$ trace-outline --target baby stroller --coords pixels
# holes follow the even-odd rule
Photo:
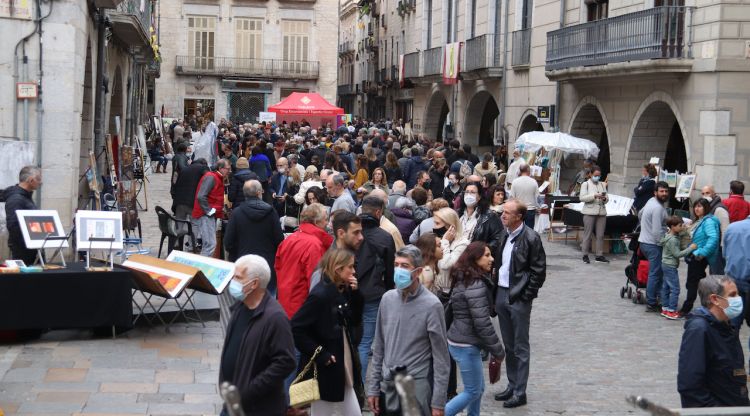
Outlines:
[[[645,289],[647,285],[649,268],[649,263],[645,256],[640,252],[638,238],[640,233],[638,229],[632,233],[626,234],[625,238],[630,238],[630,242],[627,247],[633,252],[629,264],[625,267],[626,283],[620,290],[620,295],[623,300],[626,296],[635,304],[641,304],[645,303],[645,293],[640,289]]]

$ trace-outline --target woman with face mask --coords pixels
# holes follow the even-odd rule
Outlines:
[[[423,268],[420,277],[420,281],[424,287],[434,293],[438,292],[434,283],[439,270],[437,263],[443,258],[443,252],[441,244],[441,239],[431,232],[429,232],[420,236],[416,242],[416,246],[422,254],[423,262]]]
[[[489,248],[484,242],[478,241],[470,244],[451,270],[450,278],[451,284],[451,299],[453,311],[453,320],[447,332],[448,346],[451,356],[457,363],[460,370],[464,390],[445,405],[445,416],[453,416],[466,409],[468,416],[479,416],[482,396],[485,387],[481,351],[483,349],[488,350],[496,361],[502,361],[505,355],[503,346],[493,327],[490,317],[493,307],[490,275],[493,263],[493,258]]]
[[[599,167],[594,166],[591,170],[590,179],[581,184],[580,195],[580,199],[584,204],[582,209],[584,228],[584,232],[581,245],[583,253],[583,262],[588,264],[590,261],[589,256],[592,238],[595,233],[596,239],[596,253],[595,262],[610,263],[603,255],[603,242],[606,223],[606,204],[608,200],[606,184],[601,181],[601,171]]]
[[[498,215],[494,214],[489,208],[490,199],[485,197],[483,192],[482,187],[479,183],[468,183],[465,187],[463,196],[459,213],[464,236],[469,242],[478,241],[482,241],[488,244],[493,252],[498,247],[502,230],[502,224]]]
[[[315,358],[321,399],[311,404],[311,415],[361,415],[358,397],[364,401],[364,393],[359,360],[356,347],[358,343],[353,334],[354,328],[362,323],[363,298],[358,289],[357,279],[354,274],[354,254],[348,250],[332,249],[327,251],[320,261],[322,273],[321,282],[313,287],[301,308],[295,313],[291,321],[295,345],[301,356],[298,369],[302,370],[311,359],[318,347],[323,347]],[[305,378],[312,378],[311,370]]]
[[[443,198],[447,200],[452,208],[453,206],[456,195],[460,194],[462,190],[460,182],[460,176],[458,172],[450,172],[448,175],[448,183],[445,187],[443,191]]]

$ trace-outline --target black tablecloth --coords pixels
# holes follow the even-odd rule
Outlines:
[[[11,274],[0,274],[0,330],[36,329],[89,328],[111,326],[132,327],[132,290],[133,284],[130,272],[116,267],[112,272],[86,272],[83,263],[68,264],[68,268],[37,273]]]
[[[638,217],[632,214],[625,216],[607,216],[605,231],[605,235],[612,235],[632,232],[638,224]],[[582,213],[566,207],[564,209],[563,218],[565,225],[583,227],[583,217]]]

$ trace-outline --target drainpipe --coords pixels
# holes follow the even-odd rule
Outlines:
[[[38,65],[38,93],[36,106],[37,120],[37,135],[36,158],[38,167],[42,167],[42,150],[43,128],[43,90],[42,86],[43,76],[43,17],[41,17],[41,0],[36,0],[37,16],[39,16],[38,29],[39,58]],[[37,206],[41,206],[42,189],[38,189],[34,194],[35,202]],[[26,117],[28,118],[28,107],[27,100],[25,100],[25,105],[27,113]],[[28,121],[27,119],[25,128],[28,129]],[[52,6],[50,4],[50,14]]]
[[[108,24],[108,20],[104,15],[102,11],[99,11],[97,17],[97,56],[95,100],[94,129],[94,145],[92,151],[96,152],[104,146],[105,88],[105,76],[106,32]]]
[[[560,116],[561,93],[561,82],[556,80],[556,88],[555,107],[553,115],[555,121],[555,125],[549,127],[552,127],[552,131],[556,132],[560,131],[560,121],[559,114]],[[559,28],[563,28],[565,25],[564,20],[565,18],[566,0],[561,0],[560,7],[560,19]]]
[[[13,135],[14,139],[18,139],[18,119],[17,115],[18,107],[18,100],[15,96],[16,83],[19,82],[19,77],[20,77],[18,65],[18,49],[23,43],[23,53],[22,57],[23,61],[24,81],[28,80],[28,58],[25,52],[25,42],[33,36],[37,31],[36,23],[33,31],[18,41],[14,49],[13,72],[13,89],[14,93],[13,106]],[[25,141],[28,141],[28,134],[26,134]],[[39,14],[36,19],[40,19]],[[27,108],[24,113],[27,114]],[[27,100],[25,100],[26,104]]]
[[[508,70],[507,66],[508,60],[508,41],[509,31],[508,24],[509,6],[510,0],[505,0],[505,12],[503,18],[504,31],[502,52],[503,56],[503,72],[501,90],[501,99],[502,103],[499,110],[499,125],[503,131],[507,132],[505,125],[506,113],[507,81],[507,76]],[[504,142],[506,146],[509,144],[509,134],[506,134]],[[508,161],[506,159],[506,166],[508,165]],[[502,8],[502,2],[500,6]]]

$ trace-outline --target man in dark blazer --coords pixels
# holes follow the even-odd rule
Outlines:
[[[517,200],[509,200],[504,206],[504,210],[501,218],[504,228],[501,235],[499,247],[495,250],[494,257],[498,270],[496,277],[497,284],[495,298],[495,307],[507,356],[505,362],[509,383],[504,391],[495,395],[495,400],[504,401],[503,407],[510,408],[522,406],[527,403],[526,392],[530,360],[529,331],[532,302],[544,282],[546,275],[546,256],[541,239],[535,231],[524,224],[523,220],[527,210],[525,205]]]

